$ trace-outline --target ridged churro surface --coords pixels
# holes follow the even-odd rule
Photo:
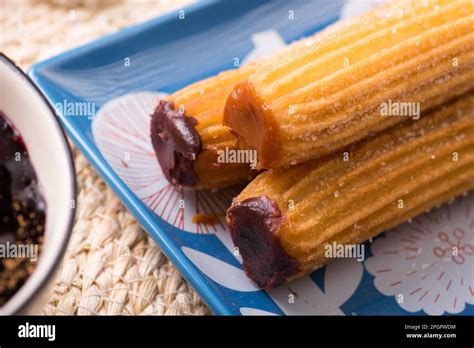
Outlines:
[[[254,205],[256,197],[265,197],[259,202],[272,202],[272,211],[279,211],[279,224],[271,228],[273,235],[280,244],[277,260],[282,260],[281,253],[285,252],[293,263],[287,262],[293,268],[295,259],[299,264],[298,270],[284,279],[300,276],[329,261],[324,254],[324,243],[354,244],[363,242],[374,236],[448,200],[474,188],[474,90],[431,112],[424,118],[395,126],[373,137],[353,145],[344,151],[326,158],[311,161],[285,169],[279,168],[262,173],[247,186],[237,198],[228,212],[234,241],[238,240],[237,247],[246,249],[245,240],[255,240],[260,231],[252,228],[268,218],[261,208],[256,218],[249,222],[237,216],[241,205],[249,207],[248,201]],[[244,260],[247,272],[254,279],[259,279],[251,262],[254,257],[251,252]],[[269,282],[264,280],[260,286],[269,288]],[[278,269],[277,274],[283,274],[284,269]],[[266,275],[265,279],[273,279]]]
[[[167,97],[166,100],[172,103],[168,108],[172,107],[172,115],[161,113],[158,106],[153,117],[151,133],[153,142],[162,168],[170,181],[178,185],[192,186],[199,189],[215,189],[251,180],[250,163],[222,163],[218,161],[218,151],[233,150],[237,149],[236,139],[222,123],[224,106],[227,97],[236,83],[247,77],[254,69],[254,64],[250,64],[238,69],[223,72],[218,75],[190,85]],[[191,132],[196,140],[192,146],[186,143],[186,138]],[[167,134],[163,134],[163,125],[168,126],[164,129]],[[182,123],[178,123],[180,112]]]
[[[227,101],[223,120],[239,137],[243,146],[258,149],[258,168],[272,168],[301,162],[326,155],[376,132],[380,131],[407,119],[402,117],[386,117],[380,113],[382,103],[391,102],[420,103],[422,112],[441,104],[453,96],[462,94],[474,85],[474,3],[469,0],[396,1],[348,22],[343,22],[298,43],[260,64],[256,71],[236,86]]]

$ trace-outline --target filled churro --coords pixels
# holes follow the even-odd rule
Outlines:
[[[194,187],[200,189],[213,189],[251,180],[252,175],[249,163],[223,163],[218,160],[220,151],[233,151],[237,150],[236,138],[231,134],[227,127],[222,126],[223,110],[227,97],[236,83],[248,76],[254,69],[254,64],[249,64],[239,69],[227,71],[215,76],[193,84],[169,96],[164,100],[160,101],[152,116],[151,127],[151,139],[161,167],[168,180],[173,184]]]
[[[325,254],[325,245],[336,243],[340,245],[351,245],[363,242],[421,213],[474,188],[474,90],[432,111],[417,121],[400,124],[349,147],[342,152],[294,166],[266,171],[255,178],[234,201],[227,214],[233,241],[239,249],[247,275],[261,287],[269,290],[285,281],[304,275],[331,260]]]
[[[253,73],[235,86],[225,105],[224,122],[238,136],[241,146],[257,150],[257,169],[278,167],[299,163],[326,155],[377,132],[409,119],[409,117],[389,117],[381,112],[381,106],[385,103],[411,103],[419,105],[422,119],[423,112],[438,105],[474,86],[474,2],[466,0],[438,0],[410,1],[396,1],[348,22],[339,23],[323,32],[302,41],[268,59]],[[420,117],[420,114],[403,116]]]

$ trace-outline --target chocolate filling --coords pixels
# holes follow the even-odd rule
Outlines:
[[[260,196],[258,197],[250,198],[234,205],[227,211],[227,215],[233,241],[238,248],[243,260],[243,266],[246,273],[257,285],[268,291],[281,284],[289,277],[298,272],[299,262],[288,255],[281,244],[277,232],[282,222],[282,214],[276,202],[266,196]]]
[[[166,177],[173,185],[194,186],[198,183],[199,178],[194,169],[194,163],[201,151],[201,140],[199,135],[195,128],[197,121],[194,117],[186,116],[182,109],[175,110],[173,101],[169,101],[161,100],[153,113],[151,121],[151,140],[160,165]]]

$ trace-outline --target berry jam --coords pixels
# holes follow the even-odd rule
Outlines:
[[[19,245],[37,245],[41,250],[45,223],[45,202],[38,185],[37,178],[26,148],[19,133],[12,125],[4,113],[0,110],[0,252],[0,306],[4,303],[18,290],[35,268],[36,263],[29,258],[21,257],[12,257],[6,252],[12,244]]]

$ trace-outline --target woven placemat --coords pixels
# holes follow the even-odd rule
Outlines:
[[[45,314],[87,315],[102,314],[160,314],[171,315],[190,314],[197,315],[210,313],[193,289],[186,283],[177,269],[172,265],[150,237],[143,231],[131,215],[78,151],[74,147],[74,153],[79,190],[76,221],[70,243],[47,304],[44,309]],[[145,20],[184,5],[190,1],[154,1],[132,0],[113,1],[85,0],[65,0],[35,1],[1,0],[0,22],[1,26],[1,50],[25,70],[33,63],[122,28]]]

